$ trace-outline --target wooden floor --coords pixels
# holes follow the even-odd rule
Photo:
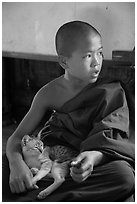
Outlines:
[[[13,124],[6,126],[2,127],[2,153],[5,153],[7,140],[12,133],[13,133],[17,126],[17,124]]]

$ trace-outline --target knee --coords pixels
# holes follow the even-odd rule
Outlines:
[[[129,171],[128,174],[124,174],[122,175],[120,180],[121,182],[121,187],[124,191],[125,192],[128,194],[129,193],[133,191],[134,192],[135,183],[135,179],[133,173],[134,172]]]
[[[130,194],[133,190],[134,193],[135,181],[134,173],[130,165],[125,161],[115,161],[115,166],[117,177],[116,182],[118,182],[121,189],[122,192],[123,190],[126,194]]]

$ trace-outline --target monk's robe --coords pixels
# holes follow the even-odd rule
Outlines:
[[[134,148],[134,144],[129,142],[129,112],[125,94],[125,93],[119,82],[115,82],[111,83],[94,85],[96,84],[90,84],[84,88],[81,92],[64,104],[61,108],[60,112],[54,111],[49,121],[45,125],[41,132],[41,137],[45,144],[51,145],[60,144],[70,146],[80,151],[80,152],[92,150],[97,150],[102,152],[107,155],[114,160],[124,160],[128,162],[132,165],[134,165],[134,159],[135,153]]]
[[[129,112],[124,91],[119,83],[95,84],[97,83],[86,86],[79,94],[67,102],[61,107],[60,112],[55,111],[45,126],[40,132],[42,139],[46,145],[52,145],[61,144],[69,146],[76,149],[80,152],[94,150],[101,151],[109,158],[109,162],[95,167],[94,168],[91,175],[84,181],[80,183],[73,181],[72,177],[67,177],[65,182],[55,191],[51,195],[46,197],[42,202],[86,202],[84,201],[93,202],[113,202],[134,201],[133,194],[134,196],[134,171],[133,167],[134,163],[134,144],[129,143]],[[45,179],[38,182],[39,189],[30,191],[20,194],[11,194],[9,186],[9,168],[7,159],[4,155],[3,162],[3,201],[22,202],[33,202],[38,201],[36,198],[39,192],[49,186],[53,182]]]

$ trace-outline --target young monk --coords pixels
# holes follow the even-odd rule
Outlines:
[[[101,38],[101,36],[97,30],[88,23],[79,21],[73,21],[65,24],[58,29],[56,36],[56,47],[59,63],[65,71],[65,74],[47,84],[38,91],[33,101],[30,109],[16,130],[8,140],[7,144],[6,153],[9,163],[10,172],[9,183],[11,192],[17,194],[34,189],[35,185],[32,181],[32,175],[29,168],[25,163],[22,156],[20,143],[22,138],[25,134],[32,134],[42,119],[45,113],[49,109],[55,110],[58,113],[62,112],[62,107],[68,102],[72,102],[84,89],[86,92],[86,87],[91,87],[93,107],[97,104],[95,111],[91,112],[91,116],[88,118],[88,122],[93,114],[94,115],[91,123],[87,128],[81,137],[81,132],[75,137],[76,133],[67,138],[67,134],[64,134],[63,141],[78,148],[80,153],[75,160],[82,163],[79,169],[73,163],[70,169],[70,173],[72,180],[67,182],[62,195],[55,192],[44,200],[47,201],[115,201],[123,201],[134,194],[134,177],[132,165],[134,159],[132,145],[130,144],[126,150],[122,142],[117,143],[114,137],[110,139],[111,135],[114,135],[113,130],[118,130],[115,135],[125,135],[125,125],[128,129],[128,112],[124,94],[122,88],[113,84],[108,86],[109,94],[107,95],[107,85],[100,88],[97,88],[98,96],[96,96],[96,83],[102,66],[103,56],[103,48]],[[120,110],[113,96],[113,85],[117,101],[122,101],[122,111],[120,113],[125,120],[119,119],[117,125],[113,126],[117,120],[112,117],[107,120],[106,117],[116,110]],[[111,98],[111,105],[107,104],[107,102],[102,102],[105,97]],[[98,116],[95,117],[94,113],[98,107]],[[105,105],[107,113],[102,112]],[[116,119],[118,113],[120,112],[115,112]],[[113,106],[112,111],[108,110]],[[117,88],[119,91],[119,96],[117,93]],[[125,152],[129,150],[129,155]],[[95,122],[94,118],[98,118]],[[52,142],[56,136],[54,135]],[[95,93],[93,90],[95,86]],[[122,115],[124,111],[124,116]]]

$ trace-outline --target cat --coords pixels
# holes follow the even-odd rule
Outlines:
[[[70,164],[77,155],[78,155],[78,151],[68,147],[60,145],[56,145],[51,147],[49,146],[44,146],[43,142],[37,137],[33,136],[25,135],[22,139],[21,144],[24,160],[30,169],[34,176],[33,178],[33,182],[35,183],[41,179],[46,176],[48,177],[52,177],[54,180],[53,184],[52,184],[48,187],[39,193],[37,197],[39,199],[43,199],[47,196],[49,195],[60,186],[65,181],[65,177],[69,174],[69,170]],[[74,165],[79,165],[74,159]]]

